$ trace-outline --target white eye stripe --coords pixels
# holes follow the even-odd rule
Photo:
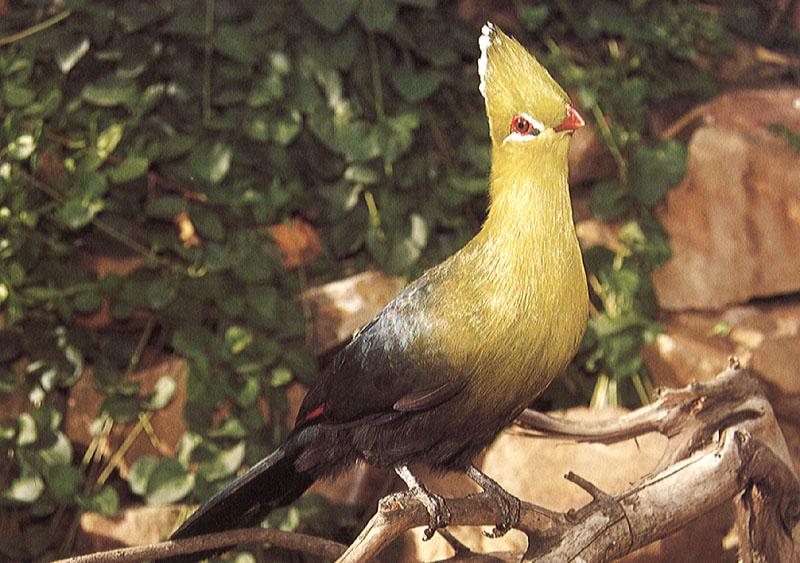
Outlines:
[[[510,141],[514,141],[527,142],[532,141],[538,138],[538,136],[529,134],[525,135],[517,132],[512,132],[503,140],[502,144],[505,144]]]

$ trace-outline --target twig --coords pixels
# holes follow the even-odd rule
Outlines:
[[[0,47],[11,44],[31,36],[59,23],[71,15],[73,11],[70,9],[66,9],[44,21],[11,35],[0,38]]]
[[[328,559],[335,559],[345,550],[345,546],[332,541],[304,534],[292,533],[274,529],[251,528],[230,530],[225,532],[203,535],[185,539],[168,541],[149,545],[124,548],[59,560],[58,563],[111,563],[136,562],[215,550],[239,544],[255,544],[268,543],[281,548],[307,553]]]
[[[688,111],[660,132],[659,136],[663,139],[671,139],[677,135],[690,125],[701,118],[706,110],[705,106],[701,105],[695,107]]]
[[[95,228],[141,255],[152,260],[164,266],[173,267],[172,262],[168,259],[157,254],[147,247],[125,234],[114,229],[98,218],[94,217],[90,222]],[[44,193],[53,199],[62,203],[66,201],[66,197],[53,187],[39,180],[16,166],[13,169],[13,174],[28,185]],[[180,268],[176,266],[173,269],[180,272]]]

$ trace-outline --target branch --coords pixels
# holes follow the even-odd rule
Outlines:
[[[681,389],[660,391],[658,401],[614,420],[586,423],[567,421],[526,410],[517,421],[521,432],[584,441],[612,443],[656,431],[668,437],[667,447],[655,471],[616,496],[609,495],[572,473],[566,478],[588,491],[594,500],[582,508],[559,515],[524,503],[519,527],[529,538],[528,552],[522,555],[523,561],[603,561],[620,557],[676,531],[723,502],[739,497],[740,527],[750,540],[742,540],[744,561],[796,560],[800,549],[792,537],[800,516],[800,488],[787,448],[773,412],[756,378],[733,361],[728,369],[713,380]],[[427,516],[422,506],[404,496],[386,498],[379,506],[378,512],[338,562],[349,563],[371,558],[404,530],[427,524]],[[446,501],[453,512],[453,525],[487,525],[498,520],[497,506],[476,504],[471,498]]]
[[[736,498],[742,561],[797,561],[800,554],[800,484],[772,409],[754,375],[734,364],[708,383],[690,385],[684,389],[660,391],[658,401],[614,420],[588,424],[566,421],[527,410],[518,420],[522,432],[586,441],[615,442],[657,430],[668,437],[667,448],[656,470],[616,496],[608,494],[572,472],[565,477],[588,492],[593,500],[579,509],[560,514],[523,501],[518,529],[528,534],[528,551],[515,557],[524,561],[604,561],[622,556],[670,534],[722,503]],[[242,530],[76,558],[68,561],[127,561],[199,552],[235,544],[267,542],[277,546],[312,553],[347,563],[374,559],[388,544],[409,529],[428,525],[428,514],[422,503],[405,492],[382,498],[376,513],[349,548],[318,538],[263,529]],[[482,492],[462,499],[448,499],[452,525],[488,526],[501,519],[500,507]],[[458,540],[457,561],[489,560],[490,556],[471,553]],[[507,560],[511,553],[497,555]]]
[[[135,562],[217,550],[239,544],[258,544],[269,543],[278,547],[310,554],[327,559],[336,559],[347,549],[344,545],[325,539],[298,533],[292,533],[274,529],[249,528],[231,530],[179,540],[166,541],[154,544],[117,549],[60,560],[55,563],[110,563]]]
[[[384,548],[402,534],[410,529],[428,525],[429,517],[426,508],[418,499],[404,492],[387,496],[379,502],[377,513],[370,520],[356,539],[339,559],[336,563],[356,563],[372,559]],[[451,513],[451,526],[460,525],[481,526],[500,521],[502,512],[495,500],[482,492],[459,499],[447,499],[447,505]],[[538,534],[540,530],[565,521],[565,515],[522,501],[518,529],[530,534]]]

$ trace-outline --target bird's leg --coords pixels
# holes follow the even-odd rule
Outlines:
[[[429,517],[429,521],[428,528],[425,530],[423,540],[427,541],[433,536],[437,529],[444,528],[449,524],[451,517],[450,511],[442,497],[427,490],[417,479],[411,472],[407,465],[402,464],[394,467],[396,472],[406,484],[410,493],[420,501],[426,507]]]
[[[467,475],[485,491],[483,492],[494,498],[500,506],[502,510],[503,517],[500,523],[490,532],[483,532],[487,537],[494,538],[501,537],[518,524],[520,515],[521,504],[520,500],[503,489],[499,484],[472,465],[470,465],[466,471]]]

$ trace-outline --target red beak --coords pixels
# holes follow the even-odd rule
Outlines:
[[[585,121],[577,110],[570,105],[567,105],[567,114],[564,120],[554,128],[554,132],[573,131],[585,125]]]

